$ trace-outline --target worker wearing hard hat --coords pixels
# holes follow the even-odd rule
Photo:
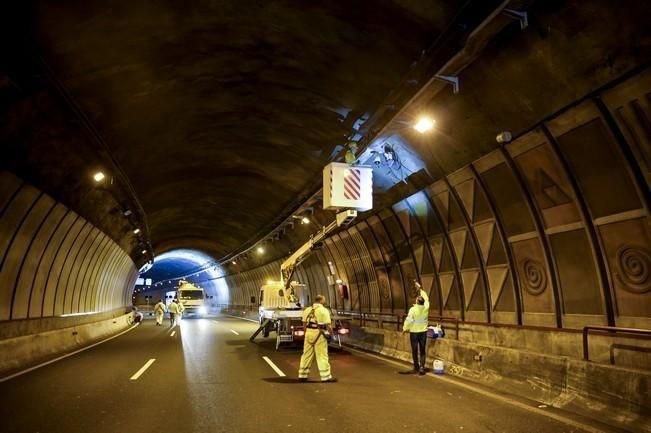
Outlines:
[[[299,382],[306,382],[308,378],[310,367],[315,356],[320,375],[321,382],[337,382],[337,379],[332,376],[328,356],[328,342],[325,333],[327,330],[333,336],[330,313],[324,305],[326,298],[322,295],[317,295],[314,304],[304,310],[302,319],[305,330],[304,346],[299,368],[298,377]]]
[[[163,320],[164,314],[166,311],[166,307],[162,299],[160,299],[158,303],[154,306],[154,310],[156,322],[156,326],[161,326]]]
[[[429,301],[427,293],[423,290],[418,282],[414,279],[414,287],[418,292],[415,303],[410,309],[403,325],[403,334],[409,332],[410,334],[410,339],[414,369],[404,372],[404,374],[417,373],[421,375],[425,375],[426,347],[427,332],[429,311]]]

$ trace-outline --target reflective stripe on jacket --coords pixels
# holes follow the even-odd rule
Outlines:
[[[410,309],[403,325],[403,329],[413,333],[427,331],[429,311],[429,300],[428,296],[424,290],[420,290],[419,294],[425,301],[423,305],[414,304]]]

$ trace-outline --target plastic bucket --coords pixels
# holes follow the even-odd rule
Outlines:
[[[444,374],[444,362],[441,360],[434,360],[433,365],[433,370],[435,374],[439,374],[440,375]]]

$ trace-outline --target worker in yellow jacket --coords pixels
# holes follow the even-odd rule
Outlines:
[[[409,332],[410,334],[410,339],[414,369],[402,373],[411,374],[419,373],[421,375],[425,374],[427,328],[428,327],[429,305],[429,299],[427,293],[422,289],[420,284],[414,280],[414,287],[418,292],[416,302],[410,309],[403,325],[403,334]]]
[[[304,310],[302,319],[305,330],[303,353],[300,362],[298,377],[299,382],[306,382],[308,379],[310,367],[315,356],[320,375],[321,382],[337,382],[337,379],[332,376],[330,366],[328,355],[328,341],[325,333],[326,331],[333,336],[330,313],[324,305],[326,298],[322,295],[317,295],[314,304]]]

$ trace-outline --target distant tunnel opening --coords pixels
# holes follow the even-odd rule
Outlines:
[[[132,301],[136,306],[154,302],[165,297],[166,293],[174,291],[179,280],[185,280],[203,288],[210,297],[210,303],[214,306],[229,303],[229,292],[222,268],[212,256],[198,250],[188,249],[176,249],[157,256],[150,268],[141,270],[134,292]]]

